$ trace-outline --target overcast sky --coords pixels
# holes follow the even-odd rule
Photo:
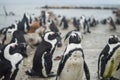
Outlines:
[[[83,4],[113,4],[120,5],[120,0],[0,0],[0,3],[3,4],[78,4],[76,5]]]

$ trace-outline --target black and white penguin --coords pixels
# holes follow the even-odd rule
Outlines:
[[[62,39],[60,34],[61,34],[60,30],[58,29],[53,19],[49,19],[48,24],[47,22],[48,26],[46,30],[47,31],[51,31],[59,33],[59,40],[57,46],[57,47],[61,47],[62,46],[62,42],[61,39]]]
[[[88,22],[90,27],[95,27],[98,23],[98,22],[92,15],[90,18],[89,16]]]
[[[12,67],[9,69],[8,68],[8,72],[9,74],[6,76],[10,78],[6,80],[16,80],[16,77],[19,75],[17,73],[19,72],[19,68],[22,63],[23,59],[23,57],[19,52],[19,50],[17,53],[16,49],[18,45],[17,43],[17,39],[14,43],[11,43],[6,46],[4,50],[4,58],[9,61],[11,65],[8,64],[7,67],[8,65]],[[10,72],[9,71],[10,69]]]
[[[32,69],[31,69],[27,71],[26,72],[27,75],[32,76],[46,77],[50,77],[55,76],[54,73],[53,75],[51,71],[53,62],[52,59],[52,57],[55,50],[56,46],[58,42],[57,38],[60,37],[57,35],[59,34],[51,31],[48,32],[46,32],[43,38],[43,41],[39,44],[37,48],[34,56],[33,61]]]
[[[88,67],[85,61],[84,54],[81,44],[81,39],[77,33],[71,33],[71,35],[69,37],[69,42],[64,52],[61,60],[58,67],[56,80],[83,80],[83,73],[85,70],[85,73],[87,80],[90,80],[90,75]]]
[[[2,44],[8,44],[10,41],[15,30],[16,32],[17,28],[17,23],[12,24],[11,26],[4,28],[1,29],[0,32],[4,37],[2,40]]]
[[[112,27],[111,30],[116,30],[116,26],[114,20],[113,21],[112,17],[110,17],[106,19],[106,22]]]
[[[17,27],[18,25],[18,30],[22,31],[25,35],[26,34],[30,28],[30,21],[26,15],[25,13],[21,21],[18,22]]]
[[[63,16],[62,20],[61,18],[60,26],[64,25],[63,26],[63,29],[68,29],[69,25],[68,26],[68,22],[65,16]]]
[[[112,35],[112,37],[111,35],[108,41],[108,43],[102,51],[99,56],[98,63],[98,78],[102,80],[105,79],[106,80],[107,79],[111,80],[115,80],[117,79],[113,79],[115,74],[118,69],[120,69],[120,42],[117,36],[116,35]]]
[[[91,33],[89,23],[88,25],[88,21],[85,16],[81,16],[80,19],[80,26],[81,26],[80,30],[82,30],[81,33],[82,31],[85,35],[88,31],[88,33]]]
[[[9,60],[8,62],[8,60],[4,58],[4,51],[5,45],[1,44],[0,47],[0,80],[9,80],[10,78],[10,77],[12,66],[10,62]]]
[[[74,16],[73,21],[73,25],[76,29],[76,30],[80,31],[80,20],[75,18]]]

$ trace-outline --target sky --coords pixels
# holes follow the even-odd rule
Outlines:
[[[66,5],[64,4],[70,5],[68,4],[72,5],[71,4],[75,5],[84,4],[109,4],[120,5],[120,0],[0,0],[0,4],[45,4],[43,5],[48,4],[58,4],[56,5],[61,4]]]

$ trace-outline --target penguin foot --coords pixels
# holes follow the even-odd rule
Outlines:
[[[31,70],[27,70],[25,73],[30,76],[40,76],[38,75],[37,74],[35,71]]]
[[[89,33],[91,33],[91,31],[86,31]]]
[[[119,79],[112,77],[111,76],[110,80],[119,80]]]
[[[28,56],[27,54],[23,54],[23,55],[26,59]]]
[[[57,75],[53,73],[55,72],[52,72],[48,74],[48,77],[55,77]]]
[[[112,77],[108,78],[104,78],[100,80],[119,80],[119,79]]]

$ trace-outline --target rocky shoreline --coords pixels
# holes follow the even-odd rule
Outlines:
[[[98,6],[94,7],[90,6],[52,6],[47,5],[40,7],[43,9],[98,9],[105,10],[103,9],[107,10],[105,9],[115,10],[119,8],[115,7],[110,7]],[[39,8],[38,6],[37,8]]]

